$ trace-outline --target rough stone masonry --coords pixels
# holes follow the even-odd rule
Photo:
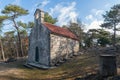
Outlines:
[[[69,57],[74,55],[75,54],[79,51],[79,40],[76,36],[76,35],[72,33],[72,32],[67,29],[62,28],[58,26],[54,25],[50,23],[44,22],[44,12],[42,10],[38,9],[35,12],[34,17],[35,15],[35,26],[32,28],[29,39],[29,46],[28,57],[27,64],[42,68],[50,68],[50,67],[55,65],[55,64],[61,60],[69,58]]]

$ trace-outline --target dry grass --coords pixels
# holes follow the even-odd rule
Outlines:
[[[37,69],[29,69],[23,66],[24,62],[25,64],[25,59],[21,60],[19,60],[15,62],[4,64],[1,63],[0,66],[0,80],[72,80],[76,78],[77,77],[82,77],[88,75],[86,74],[95,73],[97,72],[98,65],[97,62],[98,64],[98,59],[97,57],[90,54],[84,54],[73,58],[69,60],[63,64],[56,68],[51,69],[47,70]]]

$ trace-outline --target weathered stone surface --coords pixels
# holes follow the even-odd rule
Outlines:
[[[53,65],[57,63],[59,61],[64,59],[62,58],[66,58],[67,60],[67,58],[72,56],[76,54],[77,54],[77,53],[79,50],[79,42],[75,40],[65,37],[52,34],[50,34],[50,41],[51,39],[50,47],[51,53],[50,51],[51,55],[50,54],[51,61],[51,65]]]
[[[41,22],[39,21],[41,21],[40,10],[39,10],[35,12],[35,26],[32,28],[29,39],[29,44],[28,59],[27,63],[34,66],[39,67],[48,67],[48,68],[54,65],[58,65],[58,63],[64,62],[67,58],[77,54],[77,53],[79,50],[79,42],[76,40],[74,40],[70,38],[65,37],[55,34],[52,33],[51,30],[50,30]]]
[[[31,62],[35,63],[39,63],[40,64],[49,66],[50,58],[49,54],[50,56],[50,46],[49,48],[50,44],[49,39],[50,41],[49,37],[50,39],[49,34],[49,32],[47,28],[41,25],[36,25],[32,30],[30,36],[29,44],[30,42],[29,46],[28,57],[28,63],[32,63]],[[35,61],[35,58],[38,57],[34,55],[38,54],[39,58],[39,61]],[[38,53],[36,53],[36,48],[38,48]]]
[[[101,76],[106,76],[104,77],[111,76],[115,76],[117,74],[117,70],[116,59],[116,55],[106,54],[102,55],[100,55],[100,71],[99,71]]]

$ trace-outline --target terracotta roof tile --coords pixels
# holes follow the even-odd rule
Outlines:
[[[52,33],[56,33],[54,34],[60,35],[71,38],[75,40],[79,40],[77,37],[77,36],[67,29],[62,28],[58,26],[45,22],[43,23],[45,27],[46,26]]]

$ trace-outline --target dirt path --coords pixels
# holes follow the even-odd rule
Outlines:
[[[25,77],[21,74],[24,72],[21,68],[23,67],[23,65],[26,61],[25,60],[27,59],[22,59],[24,58],[17,60],[18,61],[8,63],[0,62],[0,80],[23,80],[18,78],[22,78]]]
[[[78,78],[92,73],[96,73],[98,69],[98,60],[97,56],[89,54],[82,54],[82,55],[74,57],[63,64],[56,68],[47,70],[37,69],[28,69],[22,65],[26,63],[26,59],[20,59],[14,62],[6,63],[0,63],[0,80],[62,80],[60,79],[65,80],[74,80],[77,76]]]

